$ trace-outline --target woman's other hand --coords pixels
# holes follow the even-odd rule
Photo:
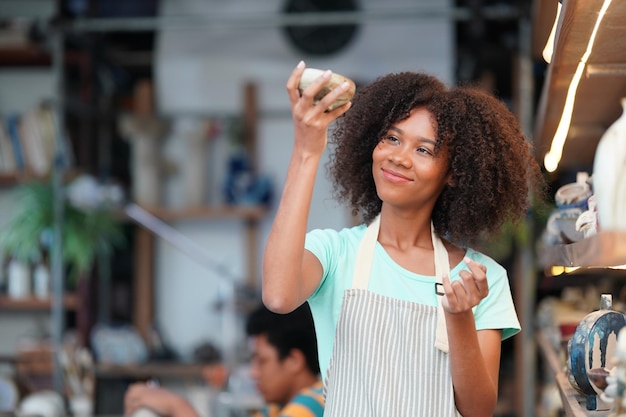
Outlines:
[[[445,276],[442,281],[445,295],[443,296],[442,303],[443,308],[450,313],[461,313],[469,311],[478,304],[481,300],[487,296],[489,292],[485,266],[467,257],[464,260],[470,271],[462,270],[459,274],[461,279],[451,282],[449,277]]]

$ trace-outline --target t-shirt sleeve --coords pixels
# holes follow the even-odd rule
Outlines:
[[[336,262],[337,262],[340,245],[340,240],[337,231],[330,229],[316,229],[307,233],[305,243],[305,249],[311,252],[319,261],[323,269],[323,275],[320,284],[316,290],[312,295],[313,298],[324,284],[328,276],[333,274],[337,266]]]
[[[474,316],[477,330],[492,329],[502,329],[502,340],[509,338],[521,331],[521,326],[519,322],[513,301],[506,269],[490,258],[483,255],[475,259],[479,262],[483,263],[487,268],[489,287],[489,294],[476,308]]]

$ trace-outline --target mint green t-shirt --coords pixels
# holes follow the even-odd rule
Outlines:
[[[345,290],[351,287],[356,255],[361,239],[366,229],[365,224],[341,230],[319,229],[307,233],[305,247],[317,257],[323,268],[323,276],[320,284],[308,300],[313,315],[318,343],[318,350],[321,373],[325,381],[326,372],[332,353],[336,329]],[[489,289],[489,295],[473,308],[477,330],[488,329],[502,329],[502,340],[517,334],[521,329],[513,303],[506,270],[491,258],[468,247],[466,256],[486,266]],[[389,256],[381,245],[377,243],[373,260],[369,285],[369,291],[393,298],[410,301],[420,304],[437,306],[437,298],[434,285],[436,277],[416,274],[401,267]],[[459,279],[459,271],[469,268],[462,261],[451,270],[451,281]]]

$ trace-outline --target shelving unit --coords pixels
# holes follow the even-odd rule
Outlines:
[[[563,244],[546,248],[542,251],[540,263],[545,266],[588,267],[602,267],[621,266],[626,265],[626,232],[610,231],[602,231],[596,235],[572,244]]]
[[[48,53],[35,46],[23,46],[25,47],[5,48],[0,48],[0,67],[46,67],[51,65],[51,55]]]
[[[626,18],[626,3],[617,1],[593,0],[563,0],[557,23],[552,57],[541,93],[534,131],[535,146],[538,160],[542,163],[550,148],[569,102],[573,107],[560,162],[556,173],[583,170],[591,171],[598,142],[605,131],[621,114],[620,98],[626,96],[626,27],[623,23]],[[541,267],[557,266],[590,268],[604,268],[626,264],[626,233],[605,230],[594,236],[575,243],[544,248],[539,253],[539,263]],[[547,371],[553,374],[562,399],[564,412],[568,416],[582,417],[591,416],[608,416],[609,412],[587,411],[578,394],[569,382],[563,370],[563,363],[543,332],[536,333],[536,343],[542,356],[548,364]],[[536,11],[534,33],[536,43],[535,50],[542,48],[547,37],[546,27],[553,25],[544,18],[555,15],[557,1],[535,1]],[[564,277],[558,280],[568,280]]]
[[[245,227],[246,286],[254,289],[257,285],[258,268],[256,263],[259,253],[258,247],[259,243],[258,224],[268,214],[268,207],[263,206],[231,205],[222,205],[214,206],[206,205],[181,208],[169,208],[161,206],[145,206],[141,207],[162,221],[167,222],[177,222],[193,220],[200,220],[211,222],[233,221],[243,223]],[[149,344],[151,339],[151,330],[154,323],[154,251],[156,236],[144,227],[139,226],[136,230],[135,234],[133,288],[142,290],[142,297],[136,296],[133,305],[133,324],[145,341]],[[251,82],[243,86],[244,100],[241,116],[244,124],[244,134],[243,142],[253,168],[256,169],[257,146],[256,148],[258,112],[256,85]]]
[[[596,146],[602,134],[621,114],[620,98],[626,96],[626,28],[623,23],[626,19],[626,3],[619,1],[612,1],[602,18],[576,92],[571,121],[566,140],[559,169],[579,169],[580,166],[592,166]],[[554,50],[541,95],[534,131],[538,160],[542,161],[549,148],[561,119],[571,82],[581,60],[585,54],[597,20],[601,13],[605,0],[563,0],[555,38]],[[536,1],[538,9],[545,11],[551,6],[554,14],[557,5],[556,1]],[[535,36],[540,37],[541,26],[537,25]]]
[[[75,130],[80,136],[74,150],[80,167],[88,171],[92,162],[89,155],[85,156],[85,148],[90,152],[94,149],[93,128],[85,130],[85,124],[96,126],[101,130],[111,126],[103,124],[113,122],[110,110],[106,117],[95,115],[101,110],[92,108],[88,100],[80,103],[67,97],[66,71],[69,66],[78,70],[82,90],[91,91],[90,78],[92,69],[91,55],[82,51],[66,51],[64,33],[62,29],[50,34],[53,46],[51,53],[40,52],[36,47],[16,50],[0,50],[0,66],[11,70],[22,67],[49,67],[54,76],[56,98],[54,102],[58,120],[66,120],[63,116],[66,111],[72,114],[78,112],[78,122]],[[246,270],[247,285],[256,286],[258,271],[256,263],[259,242],[258,225],[268,211],[267,207],[253,206],[200,206],[177,209],[157,206],[144,208],[163,222],[176,223],[198,220],[205,222],[241,222],[244,227],[242,232],[245,236]],[[130,271],[134,293],[131,316],[133,324],[146,342],[150,343],[155,320],[154,291],[154,253],[156,237],[152,232],[138,225],[134,228],[133,266],[135,271]],[[90,303],[75,294],[58,295],[64,293],[66,289],[57,285],[53,288],[54,300],[40,300],[33,298],[18,300],[0,297],[0,311],[47,312],[52,314],[53,342],[58,345],[62,339],[62,333],[65,329],[65,311],[79,312]],[[160,364],[149,363],[135,366],[113,366],[103,365],[97,367],[98,379],[138,379],[150,377],[170,377],[175,378],[200,377],[200,366],[176,363]],[[256,126],[258,117],[255,84],[244,85],[244,104],[240,115],[245,127],[244,145],[250,154],[253,166],[256,166]],[[40,179],[25,170],[0,174],[0,187],[8,188],[30,180]],[[59,169],[53,172],[54,180],[58,183],[71,174],[67,169]],[[61,389],[59,368],[51,366],[54,371],[55,389]],[[53,281],[58,283],[63,280],[63,274],[58,267],[53,272]],[[60,262],[61,257],[58,252],[53,258]],[[77,102],[82,108],[75,109]],[[97,149],[102,150],[100,142]]]
[[[604,231],[596,235],[578,242],[570,244],[557,245],[553,247],[546,248],[542,252],[540,263],[545,266],[560,266],[590,268],[596,268],[626,265],[626,232]],[[602,417],[610,415],[610,411],[591,411],[586,409],[584,397],[573,388],[565,372],[565,365],[543,331],[537,331],[536,339],[539,351],[547,364],[548,372],[552,373],[560,394],[565,414],[570,417]]]
[[[258,223],[268,212],[267,207],[257,206],[224,206],[216,207],[205,206],[180,209],[171,209],[160,207],[143,207],[149,212],[164,221],[181,221],[199,219],[209,221],[244,221],[246,233],[247,261],[247,285],[253,288],[256,284],[255,280],[257,268],[255,261],[258,255]],[[141,288],[143,296],[135,298],[133,316],[133,323],[146,342],[149,340],[151,327],[154,323],[154,302],[152,295],[154,291],[153,251],[156,237],[148,230],[139,226],[135,235],[136,240],[134,252],[135,263],[134,288]]]
[[[260,220],[267,215],[268,209],[262,206],[203,206],[175,209],[160,207],[153,207],[143,206],[147,211],[165,221],[187,220],[194,219],[216,220],[227,219],[239,219],[247,221],[256,221]]]
[[[550,370],[554,375],[556,384],[558,388],[563,405],[563,409],[567,416],[574,417],[604,417],[609,415],[611,411],[594,411],[586,410],[585,405],[585,398],[572,387],[564,370],[566,366],[559,357],[558,354],[550,343],[548,337],[541,331],[536,334],[536,339],[541,355],[545,360]]]
[[[545,266],[560,266],[590,268],[595,268],[624,265],[626,264],[626,232],[605,231],[594,236],[575,243],[562,245],[546,248],[542,251],[540,263]],[[567,417],[602,417],[610,415],[610,411],[591,411],[586,409],[584,397],[577,392],[571,385],[565,372],[565,364],[553,347],[544,331],[538,331],[535,336],[538,349],[547,364],[547,371],[553,375],[562,400],[563,409]],[[566,276],[558,280],[567,280]]]
[[[51,298],[42,299],[31,297],[20,299],[16,299],[5,296],[0,296],[0,311],[4,310],[23,311],[27,311],[42,310],[40,311],[50,310],[52,303]],[[78,309],[79,301],[77,295],[72,293],[64,294],[63,303],[65,310],[74,311]]]
[[[126,378],[144,379],[153,378],[169,378],[167,377],[180,378],[201,377],[203,365],[199,364],[171,363],[151,363],[153,364],[131,365],[120,365],[98,364],[96,370],[97,377],[100,379],[117,379],[121,377]]]

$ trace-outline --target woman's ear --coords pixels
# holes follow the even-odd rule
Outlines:
[[[448,186],[452,188],[456,187],[457,185],[457,184],[452,175],[452,173],[450,170],[447,175],[446,184]]]

